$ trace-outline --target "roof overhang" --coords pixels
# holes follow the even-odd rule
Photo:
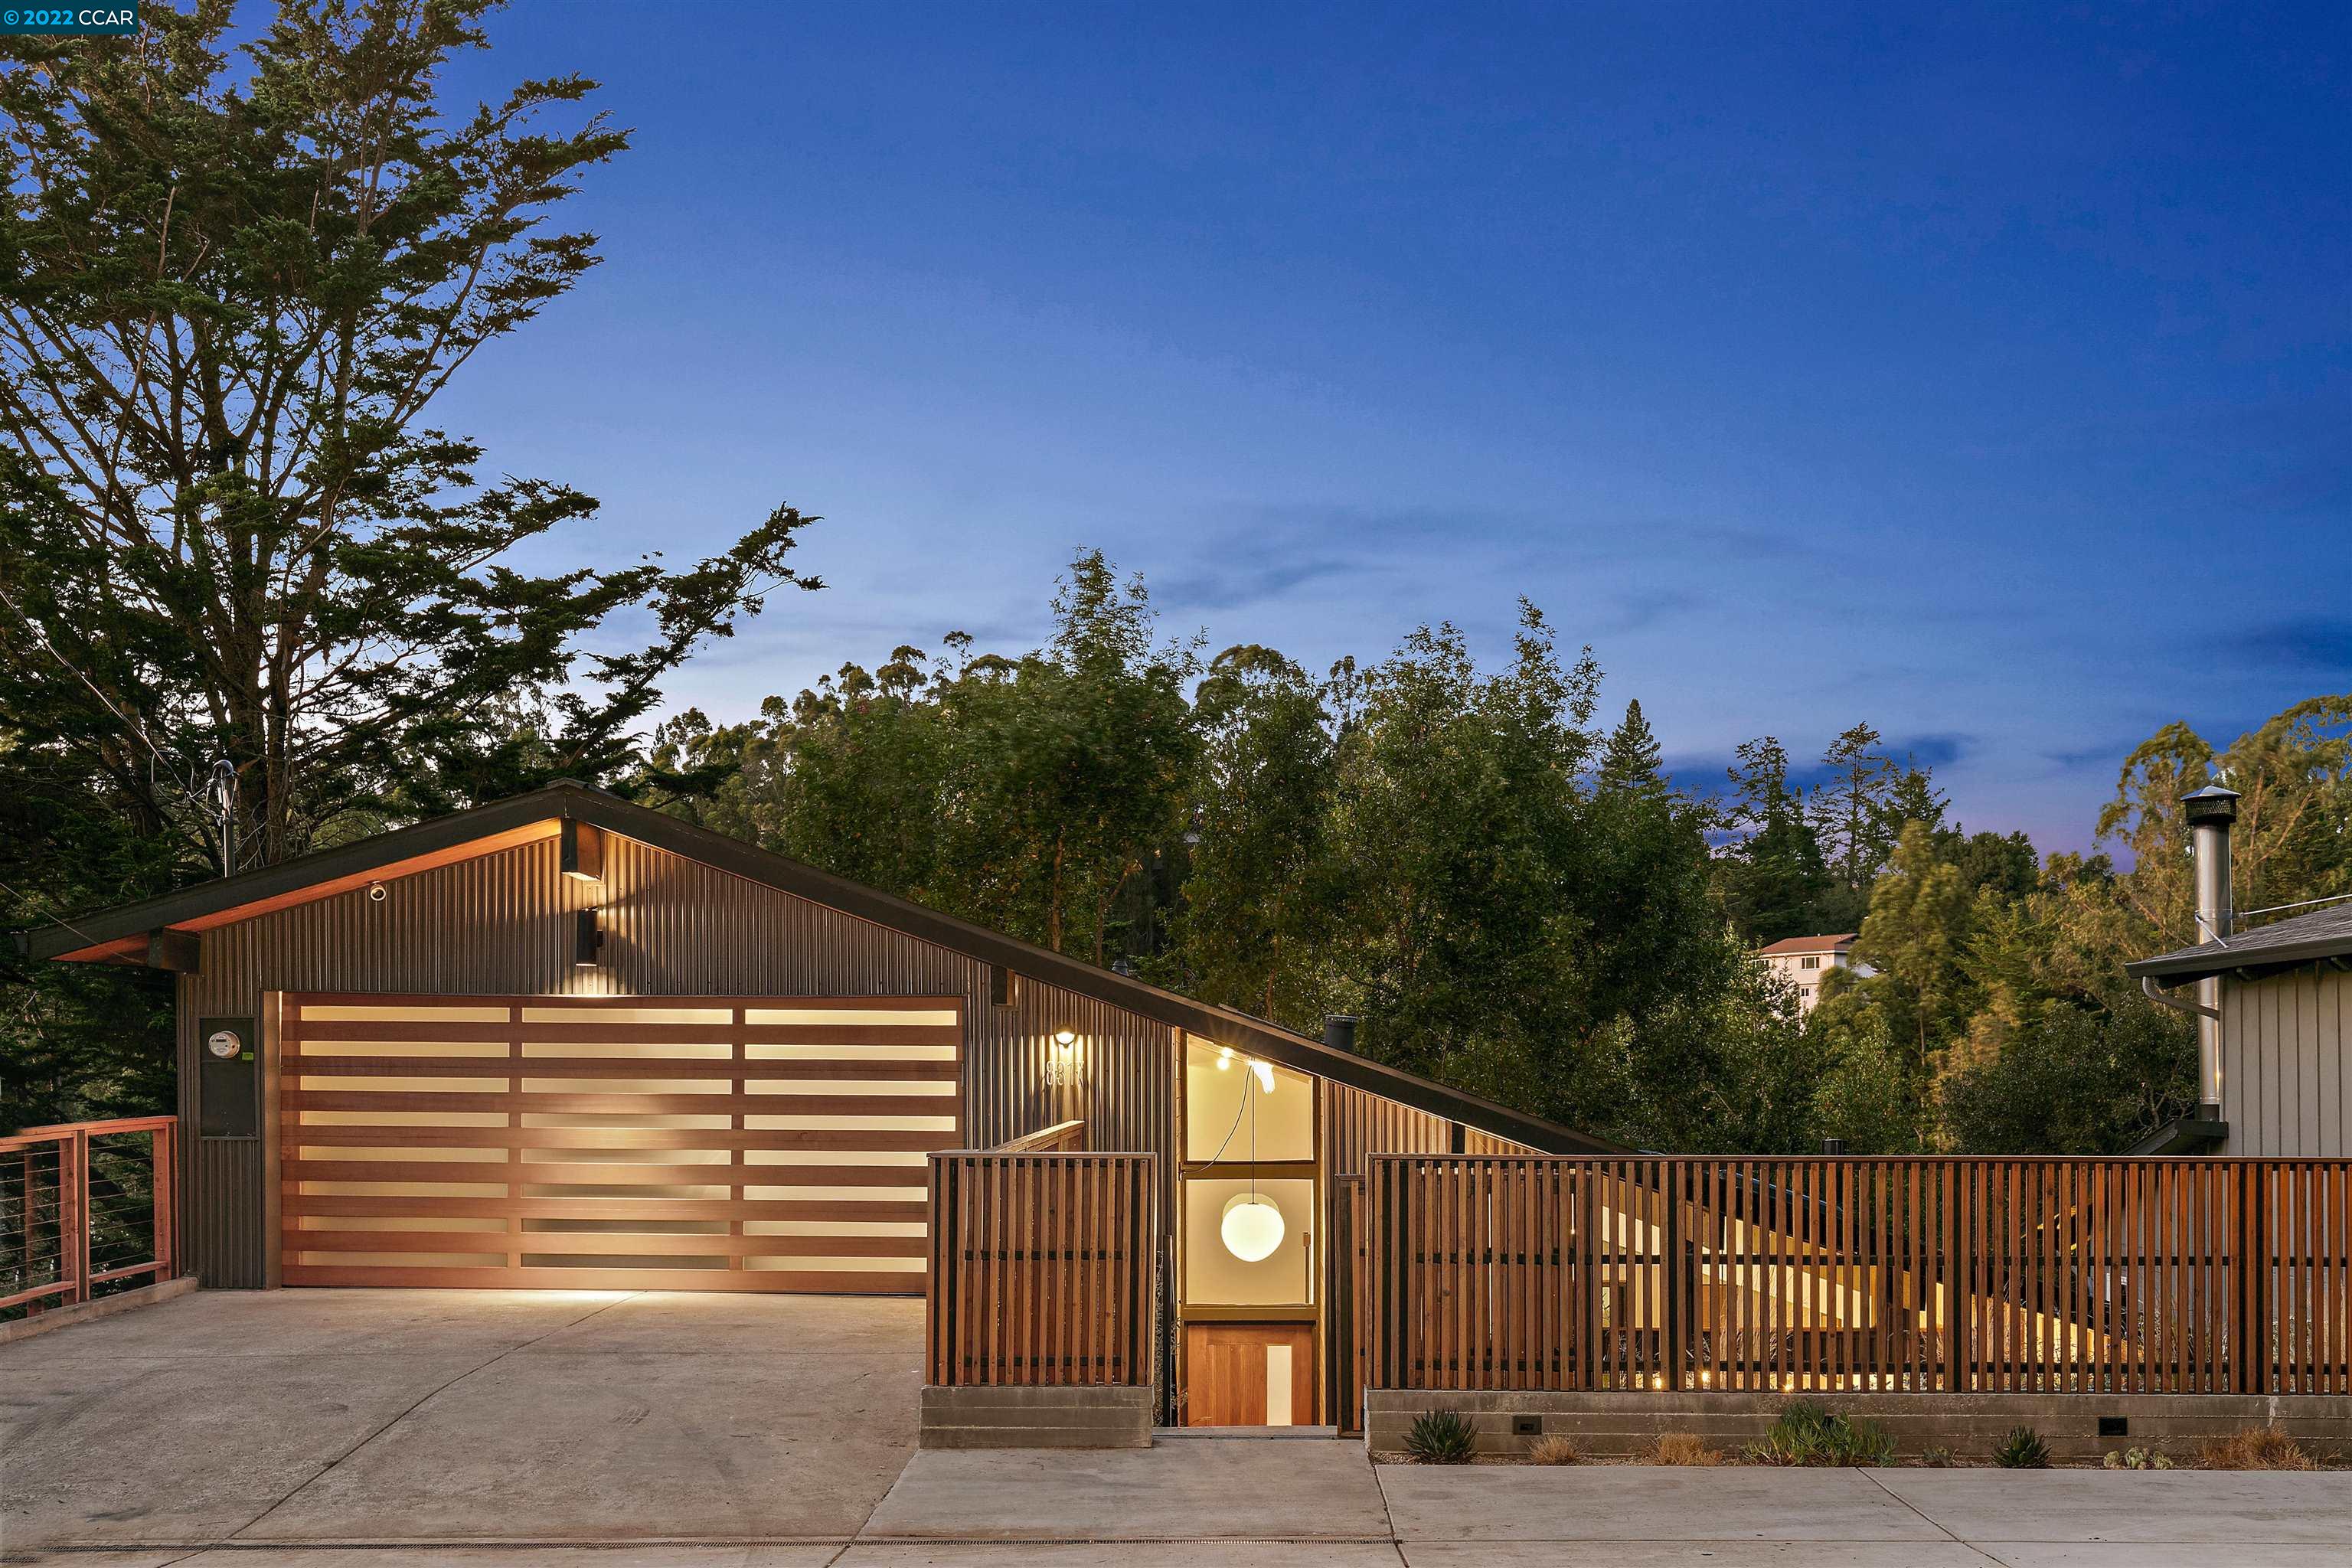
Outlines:
[[[31,957],[63,961],[152,963],[166,952],[186,952],[177,938],[563,834],[566,820],[587,824],[884,927],[1256,1056],[1555,1153],[1626,1153],[1630,1150],[1330,1046],[1230,1009],[1213,1006],[936,911],[574,782],[562,780],[541,790],[30,933],[21,942]]]
[[[2352,969],[2352,942],[2339,935],[2296,942],[2273,943],[2240,951],[2214,943],[2126,964],[2126,973],[2135,978],[2152,980],[2160,988],[2170,989],[2208,978],[2223,976],[2242,980],[2260,979],[2320,963]]]

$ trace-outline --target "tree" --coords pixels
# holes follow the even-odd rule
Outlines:
[[[1597,771],[1596,790],[1602,795],[1622,795],[1661,801],[1671,792],[1663,772],[1663,752],[1637,699],[1630,701],[1619,726],[1611,733]]]
[[[1906,826],[1886,874],[1877,882],[1853,952],[1856,960],[1878,973],[1838,988],[1835,994],[1855,993],[1885,1016],[1890,1037],[1906,1045],[1912,1053],[1911,1067],[1922,1085],[1931,1077],[1936,1052],[1958,1031],[1967,994],[1964,956],[1973,900],[1957,868],[1936,858],[1933,837],[1922,824]]]
[[[1330,873],[1324,856],[1336,753],[1325,694],[1296,664],[1270,648],[1243,644],[1217,655],[1195,695],[1194,718],[1202,742],[1191,790],[1189,874],[1182,884],[1177,952],[1181,975],[1202,999],[1241,1007],[1301,1030],[1313,1027],[1319,1000],[1315,961],[1332,913],[1322,885]]]
[[[1589,729],[1599,673],[1588,656],[1564,668],[1541,613],[1524,602],[1511,663],[1493,676],[1481,675],[1456,627],[1421,628],[1339,696],[1348,723],[1340,744],[1330,837],[1338,928],[1329,954],[1338,997],[1366,1017],[1361,1047],[1382,1060],[1535,1107],[1555,1102],[1584,1061],[1587,922],[1575,900],[1579,783],[1596,748]]]
[[[1847,893],[1858,899],[1865,895],[1877,876],[1902,823],[1888,824],[1888,801],[1899,773],[1892,758],[1880,750],[1881,733],[1867,723],[1858,723],[1841,732],[1821,759],[1832,775],[1812,795],[1811,815],[1827,868]]]
[[[1794,935],[1812,934],[1816,912],[1831,882],[1817,833],[1805,816],[1801,795],[1790,784],[1788,752],[1775,737],[1768,735],[1738,746],[1738,765],[1728,772],[1733,794],[1725,824],[1739,836],[1719,859],[1718,874],[1725,908],[1749,942],[1759,945]]]
[[[2046,1011],[2017,1032],[1996,1055],[1950,1075],[1940,1088],[1940,1108],[1947,1142],[1958,1151],[1980,1154],[2115,1154],[2127,1152],[2141,1137],[2193,1108],[2196,1037],[2192,1023],[2135,1000],[2114,1013],[2063,1005]]]
[[[1184,689],[1199,670],[1192,645],[1156,642],[1156,619],[1140,577],[1122,581],[1098,549],[1076,554],[1053,599],[1055,633],[1049,647],[1016,660],[979,657],[936,690],[944,722],[952,729],[938,893],[945,906],[1059,951],[1074,948],[1107,964],[1115,947],[1149,947],[1158,933],[1112,931],[1112,913],[1121,895],[1177,836],[1196,744]]]
[[[547,211],[628,140],[597,114],[553,126],[594,87],[577,76],[523,83],[499,103],[456,115],[437,98],[438,76],[456,54],[483,47],[487,0],[285,4],[231,72],[227,0],[205,0],[190,15],[151,6],[141,33],[124,39],[8,37],[18,68],[0,75],[7,200],[0,212],[0,701],[26,753],[84,779],[134,831],[176,836],[183,848],[169,876],[264,863],[303,850],[345,809],[383,805],[412,814],[510,792],[558,772],[606,779],[623,773],[666,674],[779,585],[818,586],[784,564],[807,518],[784,506],[724,552],[681,572],[656,563],[533,576],[512,563],[517,546],[592,515],[592,499],[548,479],[477,480],[481,449],[425,423],[433,400],[476,355],[568,291],[597,260],[593,235],[546,231]],[[654,634],[640,648],[586,653],[582,641],[622,612],[643,613]],[[207,791],[216,762],[228,768],[217,809]]]

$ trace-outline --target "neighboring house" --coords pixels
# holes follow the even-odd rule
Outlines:
[[[2338,1157],[2352,1152],[2352,900],[2128,965],[2127,972],[2168,994],[2166,1001],[2190,984],[2210,980],[2218,990],[2219,1071],[2209,1102],[2220,1108],[2213,1119],[2224,1124],[2219,1153],[2273,1157]]]
[[[31,956],[162,968],[176,974],[183,1247],[205,1285],[637,1289],[922,1293],[928,1262],[926,1164],[931,1151],[989,1147],[1076,1121],[1081,1148],[1157,1154],[1166,1297],[1181,1326],[1160,1379],[1193,1424],[1311,1424],[1330,1407],[1324,1321],[1335,1258],[1324,1237],[1334,1185],[1375,1152],[1621,1152],[1615,1146],[1365,1059],[1349,1050],[1347,1020],[1322,1042],[1005,937],[586,787],[567,784],[19,937]],[[1253,1229],[1238,1243],[1227,1212],[1247,1198]]]
[[[2340,1157],[2352,1152],[2352,901],[2326,904],[2296,916],[2239,931],[2231,906],[2230,837],[2238,795],[2210,785],[2183,799],[2194,837],[2199,926],[2212,941],[2126,965],[2150,999],[2197,1016],[2200,1029],[2199,1110],[2151,1136],[2140,1152],[2204,1152],[2273,1158]]]
[[[1801,1012],[1809,1013],[1818,1003],[1822,984],[1832,969],[1846,969],[1860,976],[1876,973],[1869,965],[1857,963],[1853,954],[1858,933],[1849,932],[1788,938],[1755,951],[1750,955],[1790,984],[1798,996]]]

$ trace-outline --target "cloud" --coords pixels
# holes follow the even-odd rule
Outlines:
[[[2231,639],[2229,646],[2237,656],[2270,668],[2326,671],[2340,676],[2352,674],[2352,618],[2315,616],[2276,622],[2242,632]]]
[[[1328,556],[1281,560],[1274,551],[1255,552],[1256,559],[1233,556],[1161,574],[1150,585],[1155,599],[1164,605],[1190,609],[1220,610],[1262,601],[1320,581],[1354,574],[1366,570],[1363,563]]]
[[[1963,732],[1931,732],[1887,742],[1885,748],[1892,756],[1910,761],[1930,769],[1950,766],[1978,749],[1977,738]]]

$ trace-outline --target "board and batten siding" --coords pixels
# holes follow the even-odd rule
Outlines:
[[[198,1127],[198,1019],[215,1016],[260,1016],[264,994],[275,992],[471,994],[962,997],[966,1021],[963,1114],[967,1142],[982,1148],[1064,1120],[1085,1120],[1089,1149],[1159,1152],[1165,1184],[1174,1172],[1173,1030],[1128,1011],[1022,977],[1011,1006],[991,1005],[988,965],[974,958],[608,832],[601,883],[563,878],[553,837],[388,881],[381,903],[357,889],[202,932],[201,972],[178,977],[179,1111],[190,1130]],[[205,1287],[262,1287],[276,1238],[268,1232],[266,1133],[261,1141],[183,1140],[185,1252]],[[572,965],[572,915],[594,906],[605,941],[598,967]],[[1079,1037],[1074,1050],[1057,1053],[1051,1037],[1063,1029]]]
[[[2229,1131],[2223,1153],[2273,1158],[2342,1157],[2352,1150],[2352,973],[2322,967],[2303,969],[2247,982],[2225,978],[2222,987],[2223,1106]]]

